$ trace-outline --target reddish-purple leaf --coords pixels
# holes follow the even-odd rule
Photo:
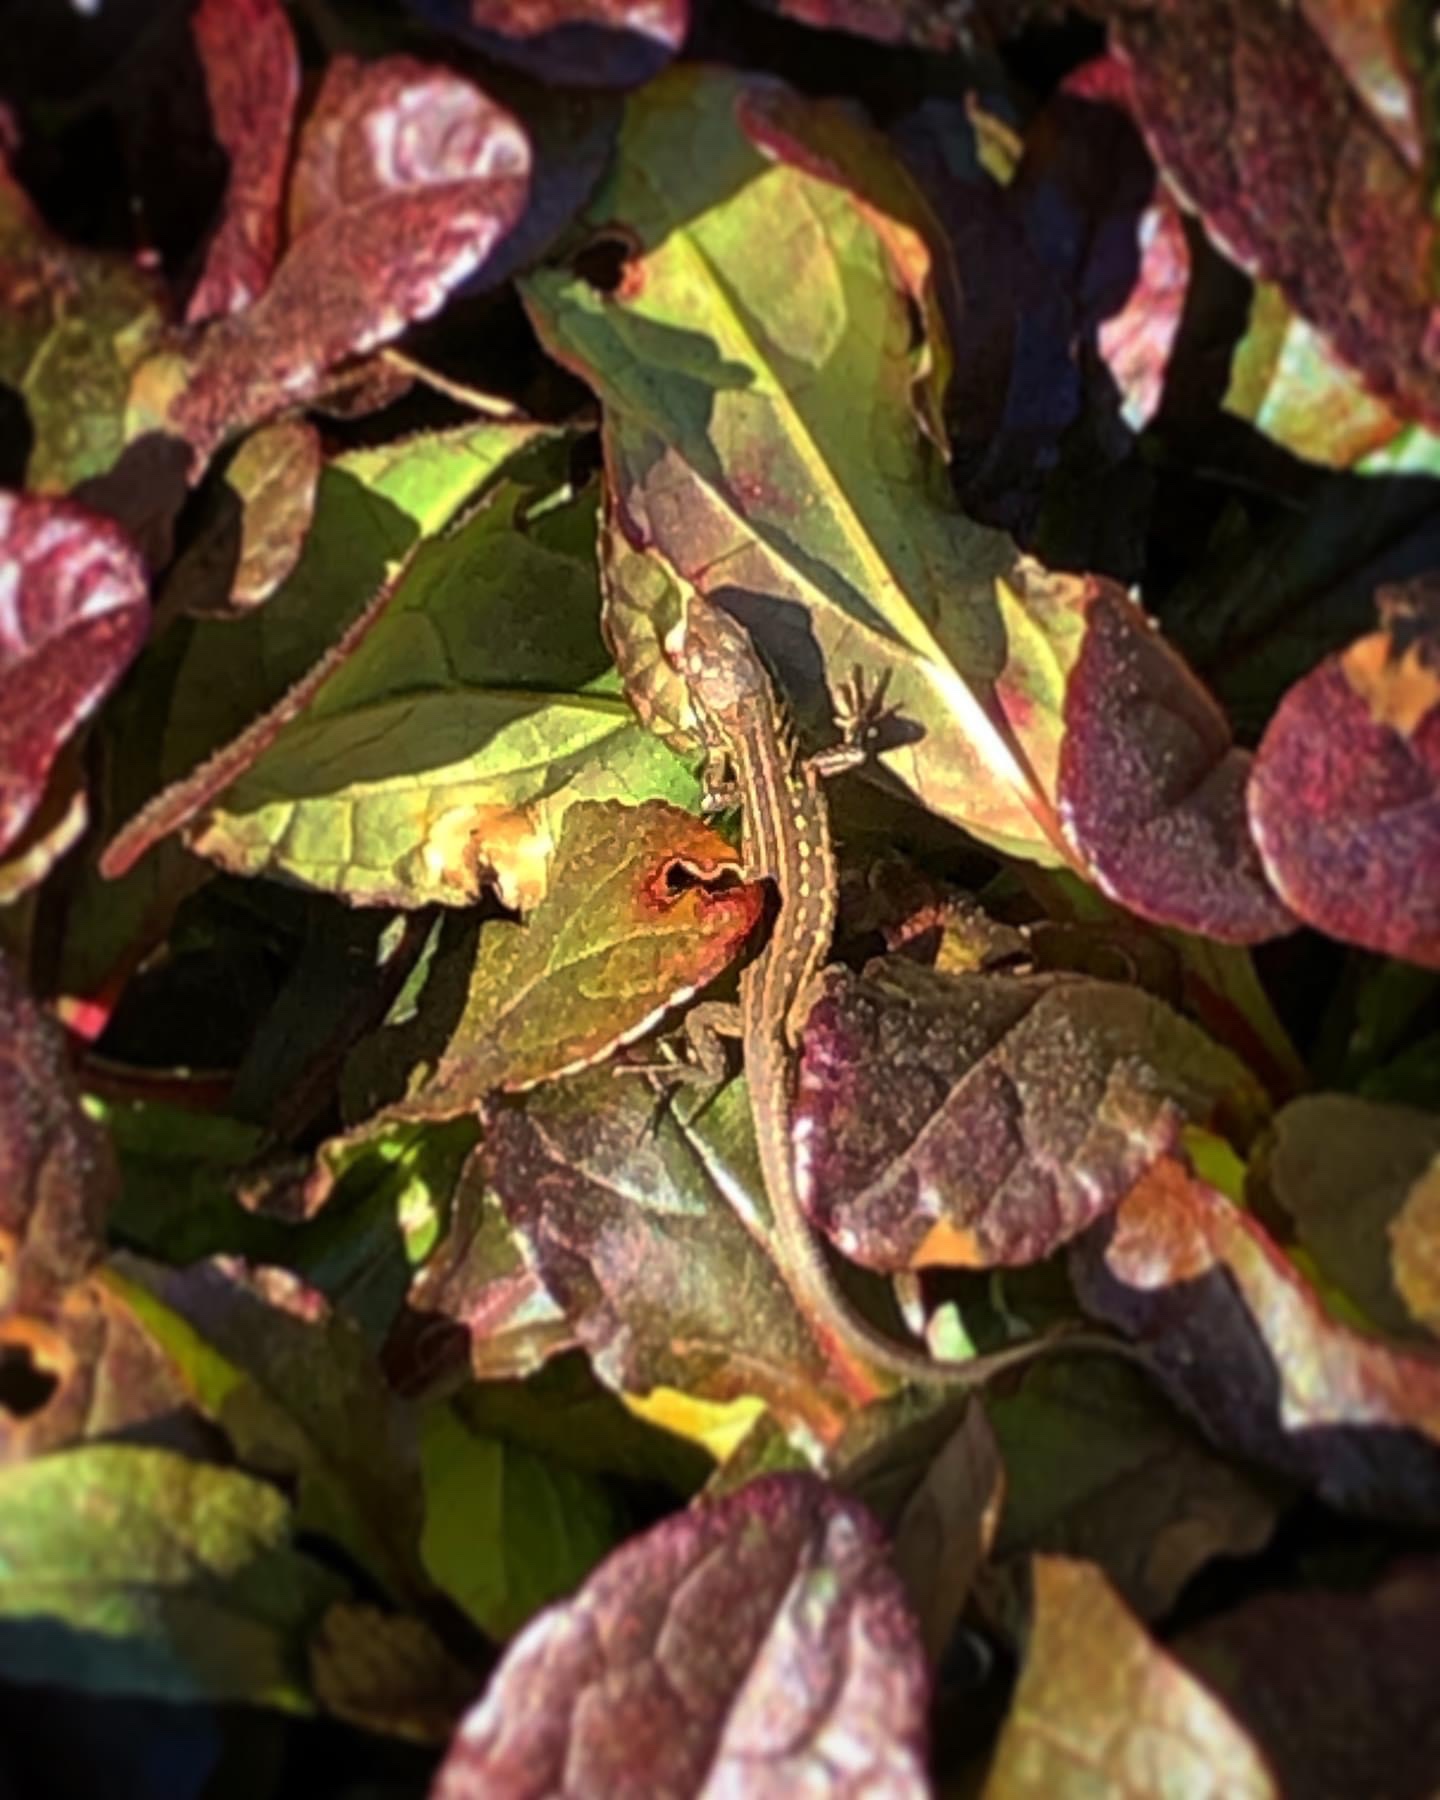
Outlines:
[[[1139,915],[1228,942],[1255,943],[1294,929],[1295,921],[1270,886],[1251,838],[1244,802],[1251,757],[1234,745],[1230,725],[1215,700],[1133,604],[1110,584],[1097,588],[1086,612],[1086,635],[1064,695],[1065,734],[1060,753],[1059,799],[1065,825],[1103,891]]]
[[[1258,749],[1248,795],[1252,826],[1270,879],[1298,915],[1324,932],[1382,952],[1440,968],[1440,577],[1429,577],[1379,594],[1381,628],[1323,662],[1285,695]]]
[[[465,1164],[450,1203],[449,1225],[445,1238],[412,1283],[405,1309],[390,1333],[383,1356],[386,1377],[403,1395],[416,1396],[453,1385],[453,1376],[468,1365],[476,1381],[518,1381],[534,1373],[550,1356],[573,1346],[573,1336],[559,1307],[550,1299],[538,1274],[527,1264],[521,1240],[507,1223],[495,1192],[486,1184],[483,1152],[475,1152]]]
[[[927,1676],[920,1640],[876,1523],[861,1507],[807,1476],[774,1476],[670,1519],[613,1553],[571,1603],[540,1615],[513,1643],[484,1697],[463,1721],[432,1791],[433,1800],[535,1800],[562,1792],[574,1800],[606,1800],[617,1794],[673,1795],[730,1792],[766,1797],[800,1793],[826,1800],[863,1794],[881,1800],[916,1800],[929,1791],[923,1762]]]
[[[294,38],[281,0],[201,0],[192,20],[194,40],[203,67],[214,129],[231,162],[221,221],[207,250],[203,270],[185,314],[191,323],[238,311],[254,302],[267,286],[280,249],[281,209],[294,113],[299,91],[299,64]]]
[[[974,0],[750,0],[755,4],[794,22],[819,30],[833,30],[875,40],[888,45],[903,45],[931,51],[951,51],[969,46],[969,26],[974,14]]]
[[[0,853],[13,844],[42,800],[52,765],[79,725],[90,716],[119,679],[145,639],[149,615],[146,574],[136,551],[118,527],[71,502],[0,493]]]
[[[657,75],[681,49],[689,29],[691,0],[410,0],[410,4],[441,30],[547,83],[562,85],[635,87]]]
[[[1440,1523],[1440,1358],[1340,1325],[1256,1219],[1201,1182],[1178,1159],[1164,1158],[1141,1180],[1113,1214],[1072,1248],[1071,1267],[1086,1310],[1141,1341],[1168,1390],[1222,1449],[1252,1458],[1308,1484],[1334,1506],[1377,1516]]]
[[[1202,1122],[1223,1110],[1246,1132],[1264,1105],[1244,1067],[1159,1001],[1135,988],[1070,976],[944,975],[894,957],[862,981],[841,971],[833,974],[807,1028],[796,1117],[798,1179],[815,1220],[851,1259],[886,1270],[940,1265],[989,1267],[1037,1262],[1108,1210],[1171,1144],[1185,1117]]]
[[[1322,332],[1375,393],[1408,417],[1440,425],[1440,381],[1434,279],[1437,233],[1422,175],[1394,146],[1311,23],[1308,8],[1234,0],[1153,0],[1146,6],[1105,0],[1116,45],[1132,66],[1137,114],[1161,164],[1227,253],[1249,271],[1280,286],[1290,303]]]
[[[1179,1659],[1217,1693],[1267,1757],[1286,1796],[1404,1796],[1415,1800],[1433,1794],[1440,1763],[1440,1662],[1434,1651],[1440,1636],[1440,1559],[1413,1557],[1398,1563],[1369,1588],[1264,1593],[1180,1636],[1171,1646]]]
[[[238,426],[264,418],[312,392],[334,366],[391,340],[413,321],[431,316],[484,262],[522,213],[528,189],[531,152],[520,124],[473,84],[445,69],[398,56],[367,65],[339,56],[332,60],[299,141],[290,189],[287,246],[268,288],[254,306],[203,329],[177,393],[166,392],[175,376],[163,359],[151,373],[145,401],[194,447],[197,466]]]

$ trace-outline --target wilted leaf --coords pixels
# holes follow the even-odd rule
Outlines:
[[[265,606],[243,621],[215,621],[195,630],[175,685],[164,749],[166,771],[185,772],[128,822],[104,851],[100,871],[111,877],[123,876],[159,839],[179,829],[260,756],[361,642],[393,597],[393,586],[414,555],[416,540],[437,533],[466,501],[486,490],[510,461],[549,435],[542,428],[486,422],[339,456],[321,473],[313,523],[295,571]]]
[[[1099,1566],[1125,1601],[1145,1619],[1159,1618],[1169,1612],[1189,1578],[1213,1556],[1244,1557],[1264,1547],[1274,1525],[1276,1501],[1258,1482],[1216,1455],[1163,1401],[1143,1375],[1115,1359],[1083,1358],[1048,1360],[1026,1374],[1018,1392],[986,1398],[1003,1461],[1007,1486],[995,1552],[1007,1561],[1036,1550],[1083,1559]]]
[[[693,1793],[708,1787],[835,1796],[862,1792],[895,1800],[927,1792],[922,1759],[926,1678],[920,1642],[874,1522],[861,1508],[804,1476],[779,1476],[755,1482],[733,1495],[670,1519],[616,1552],[568,1605],[540,1616],[513,1644],[486,1694],[462,1724],[436,1782],[434,1800],[506,1800],[563,1790],[580,1800],[619,1793]]]
[[[606,1488],[597,1479],[500,1437],[477,1433],[450,1406],[430,1407],[423,1423],[422,1449],[426,1512],[421,1549],[429,1576],[494,1640],[510,1638],[541,1608],[575,1590],[619,1540],[619,1518]]]
[[[565,813],[543,899],[523,928],[497,921],[483,928],[462,1016],[434,1073],[399,1109],[405,1117],[442,1118],[473,1109],[495,1087],[514,1092],[597,1063],[652,1030],[666,1013],[693,997],[723,969],[760,916],[761,885],[735,886],[736,858],[731,845],[692,816],[657,801],[638,807],[581,802]]]
[[[1173,1652],[1218,1695],[1264,1753],[1286,1795],[1386,1795],[1419,1797],[1430,1793],[1440,1761],[1440,1677],[1432,1650],[1440,1623],[1440,1564],[1413,1557],[1399,1562],[1368,1589],[1353,1592],[1321,1590],[1262,1594],[1187,1632],[1174,1641]]]
[[[299,559],[312,518],[323,459],[319,435],[309,423],[293,418],[259,428],[246,439],[228,466],[199,533],[176,562],[166,582],[164,604],[201,616],[240,613],[263,602],[288,578]]]
[[[1250,780],[1251,824],[1269,875],[1289,905],[1309,923],[1342,939],[1440,968],[1440,580],[1427,578],[1380,594],[1381,628],[1312,671],[1282,701],[1263,738]]]
[[[290,1507],[274,1487],[237,1471],[217,1468],[158,1449],[92,1444],[0,1472],[0,1664],[10,1680],[57,1683],[91,1692],[145,1694],[177,1701],[233,1701],[304,1711],[312,1706],[303,1661],[305,1639],[344,1588],[335,1576],[293,1550]]]
[[[611,614],[676,594],[687,584],[734,601],[799,696],[819,694],[819,669],[889,671],[904,741],[887,760],[927,806],[1006,850],[1044,862],[1088,863],[1101,885],[1147,915],[1248,942],[1287,929],[1290,920],[1266,887],[1244,829],[1244,764],[1217,709],[1123,594],[1104,580],[1044,574],[1002,535],[968,523],[946,500],[933,448],[950,358],[934,290],[928,214],[886,149],[844,114],[710,70],[668,74],[629,102],[616,170],[587,210],[595,241],[568,267],[531,276],[526,295],[546,346],[600,394],[616,531],[662,569],[659,583],[610,585]],[[633,652],[639,632],[633,623],[613,635]],[[784,254],[755,258],[755,241],[784,246]],[[652,638],[674,621],[651,618]]]
[[[764,1191],[756,1170],[744,1092],[733,1084],[699,1110],[690,1096],[668,1105],[640,1081],[600,1071],[540,1090],[522,1104],[494,1108],[486,1138],[491,1178],[542,1279],[609,1387],[642,1395],[661,1387],[709,1402],[758,1397],[793,1431],[821,1444],[833,1440],[852,1407],[761,1242],[759,1221],[736,1216],[737,1197]]]
[[[658,73],[681,48],[689,26],[690,0],[408,0],[438,28],[542,80],[558,84],[636,86]]]
[[[1265,1101],[1244,1067],[1177,1014],[1139,989],[1066,976],[942,975],[896,958],[865,980],[834,973],[807,1029],[797,1106],[797,1175],[808,1210],[849,1258],[882,1269],[1020,1264],[1039,1261],[1110,1208],[1175,1140],[1185,1118],[1202,1122],[1220,1111],[1243,1135],[1259,1121]]]
[[[148,586],[142,563],[124,534],[111,523],[70,502],[0,493],[0,756],[0,854],[14,845],[43,799],[52,769],[69,739],[116,684],[145,639],[149,621]]]
[[[280,248],[283,193],[300,72],[294,38],[281,0],[201,0],[190,23],[205,75],[210,112],[216,135],[229,156],[229,176],[221,219],[206,251],[204,268],[189,301],[185,317],[191,323],[241,310],[256,300],[268,285]]]
[[[1358,1304],[1369,1321],[1393,1333],[1413,1332],[1416,1318],[1407,1304],[1395,1253],[1407,1202],[1440,1159],[1440,1116],[1342,1094],[1304,1095],[1280,1112],[1258,1176],[1263,1190],[1293,1220],[1301,1243],[1314,1258],[1322,1277]],[[1412,1228],[1406,1235],[1408,1250],[1424,1255],[1425,1231]]]
[[[295,1484],[297,1526],[339,1542],[397,1599],[416,1592],[421,1505],[413,1421],[386,1388],[355,1325],[281,1270],[246,1273],[214,1263],[174,1272],[122,1257],[103,1276],[104,1285],[127,1305],[170,1359],[195,1405],[224,1431],[247,1468]]]
[[[523,211],[529,175],[529,147],[518,123],[472,84],[448,70],[398,56],[367,64],[335,56],[298,139],[288,194],[287,244],[265,293],[242,311],[209,321],[189,348],[167,351],[138,372],[132,402],[138,420],[186,439],[198,470],[225,438],[312,393],[333,367],[391,340],[413,321],[431,316],[478,267]]]
[[[1072,1270],[1085,1309],[1139,1340],[1172,1397],[1195,1417],[1215,1444],[1299,1479],[1336,1507],[1377,1516],[1433,1522],[1440,1517],[1440,1359],[1334,1322],[1305,1280],[1255,1220],[1170,1158],[1156,1163],[1112,1215],[1071,1251]]]
[[[579,799],[694,798],[695,780],[678,760],[637,725],[610,669],[596,613],[590,496],[522,518],[537,493],[509,481],[460,530],[423,548],[361,644],[354,648],[190,834],[191,847],[235,872],[280,873],[344,895],[351,904],[469,905],[492,883],[507,903],[525,908],[539,900],[564,813]]]
[[[1093,1565],[1042,1555],[1033,1560],[1034,1618],[1019,1683],[983,1793],[985,1800],[1047,1800],[1051,1795],[1096,1796],[1123,1793],[1278,1800],[1280,1792],[1257,1746],[1211,1693],[1143,1630]]]
[[[1223,250],[1250,272],[1278,286],[1292,306],[1321,332],[1375,394],[1408,417],[1440,426],[1440,369],[1435,356],[1435,229],[1423,180],[1380,127],[1315,28],[1310,6],[1253,5],[1252,0],[1157,0],[1140,7],[1106,2],[1115,43],[1131,65],[1138,115],[1159,161]]]

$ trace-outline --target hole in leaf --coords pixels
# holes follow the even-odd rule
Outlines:
[[[0,1349],[0,1408],[17,1418],[31,1417],[48,1405],[58,1386],[58,1377],[37,1366],[28,1348],[21,1345],[2,1345]]]
[[[573,272],[599,293],[610,297],[623,289],[631,293],[638,285],[638,258],[641,246],[635,235],[618,227],[608,227],[577,252],[572,261]]]

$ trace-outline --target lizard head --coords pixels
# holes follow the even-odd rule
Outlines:
[[[766,697],[770,691],[769,678],[746,628],[716,604],[692,597],[687,600],[679,623],[666,635],[664,646],[667,659],[684,682],[694,705],[707,716],[725,718]]]

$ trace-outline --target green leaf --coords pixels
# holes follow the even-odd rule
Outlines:
[[[1367,1320],[1392,1334],[1415,1334],[1416,1321],[1435,1323],[1436,1309],[1424,1301],[1428,1227],[1421,1224],[1421,1190],[1427,1176],[1440,1162],[1440,1116],[1342,1094],[1314,1094],[1295,1100],[1279,1114],[1255,1177],[1257,1186],[1292,1220],[1300,1241],[1326,1280],[1356,1304]],[[1408,1224],[1403,1223],[1412,1197],[1419,1204]],[[1414,1289],[1416,1311],[1408,1303],[1407,1286]]]
[[[441,1404],[427,1409],[422,1424],[421,1450],[426,1513],[421,1548],[428,1574],[492,1637],[511,1637],[540,1608],[574,1590],[620,1539],[620,1520],[605,1486],[597,1479],[500,1438],[474,1432],[451,1407]]]
[[[637,723],[621,696],[600,636],[592,552],[593,498],[586,496],[534,511],[545,492],[508,481],[454,534],[425,546],[363,644],[228,791],[190,838],[194,849],[236,872],[283,874],[365,904],[471,904],[492,881],[507,904],[525,907],[537,901],[565,811],[578,799],[695,799],[696,783],[680,763]]]
[[[197,1407],[227,1433],[240,1460],[253,1470],[297,1484],[296,1524],[342,1544],[397,1599],[416,1592],[420,1498],[413,1422],[383,1382],[357,1328],[281,1271],[262,1272],[248,1281],[236,1271],[214,1264],[171,1272],[121,1256],[105,1272],[105,1287],[123,1301],[171,1361]]]
[[[344,1595],[343,1583],[292,1548],[292,1510],[277,1489],[248,1475],[187,1460],[166,1450],[109,1444],[85,1446],[0,1472],[0,1667],[12,1680],[57,1683],[91,1692],[135,1694],[177,1701],[231,1701],[303,1711],[312,1705],[304,1664],[304,1642],[328,1606]]]
[[[107,848],[101,866],[105,875],[121,875],[160,838],[179,829],[261,754],[365,635],[369,610],[390,605],[389,591],[423,539],[439,531],[467,501],[485,492],[512,460],[534,450],[544,460],[546,441],[555,436],[543,427],[487,421],[343,454],[327,464],[320,477],[312,522],[297,566],[268,603],[241,620],[204,621],[194,626],[168,705],[160,773],[170,783],[125,826]]]
[[[0,170],[0,380],[20,390],[29,414],[33,438],[26,469],[26,485],[40,492],[59,492],[110,469],[127,441],[125,413],[132,371],[165,328],[163,290],[153,275],[141,271],[132,260],[69,246],[52,233],[4,168]]]
[[[709,984],[736,952],[760,915],[761,885],[735,885],[736,854],[723,838],[692,816],[657,801],[636,807],[579,802],[565,814],[544,898],[524,927],[493,921],[483,928],[461,1016],[433,1075],[400,1106],[404,1117],[444,1118],[472,1109],[494,1088],[517,1091],[596,1063],[653,1029],[663,1015]]]
[[[643,689],[667,681],[654,651],[687,584],[742,611],[796,696],[809,703],[856,666],[886,674],[900,724],[886,764],[930,808],[1010,854],[1082,868],[1144,915],[1245,942],[1273,935],[1291,923],[1266,888],[1243,828],[1244,761],[1219,710],[1113,581],[1050,573],[956,508],[936,445],[950,353],[936,299],[932,222],[889,149],[842,110],[801,101],[782,88],[710,68],[670,71],[629,101],[615,171],[588,208],[593,253],[530,276],[523,289],[544,344],[602,400],[610,510],[603,542],[611,631],[641,712],[665,719],[679,701]],[[606,274],[601,249],[624,255],[617,277]],[[648,649],[638,620],[651,608]]]

